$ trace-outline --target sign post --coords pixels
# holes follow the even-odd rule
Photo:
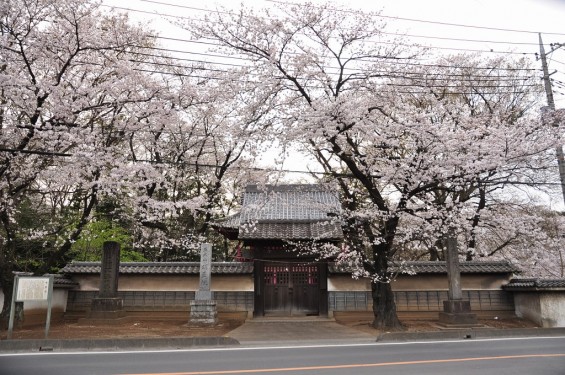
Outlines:
[[[16,302],[37,301],[47,301],[48,306],[47,309],[46,325],[45,330],[45,338],[48,338],[48,334],[50,326],[52,304],[53,284],[54,279],[53,275],[40,277],[30,276],[20,276],[16,275],[15,278],[10,313],[7,338],[10,339],[12,338],[15,309]]]

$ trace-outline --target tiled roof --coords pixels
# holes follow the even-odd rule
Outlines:
[[[316,184],[302,185],[297,184],[293,185],[248,185],[245,191],[241,211],[234,215],[216,223],[216,226],[239,231],[239,239],[270,239],[299,240],[314,239],[323,240],[343,238],[343,233],[339,223],[333,218],[340,215],[341,205],[337,193],[326,185]]]
[[[460,273],[512,273],[519,272],[519,269],[509,262],[503,261],[467,261],[463,262],[460,262]],[[392,265],[392,272],[401,272],[421,274],[447,273],[447,269],[446,262],[442,261],[407,261],[400,266],[396,265]],[[329,273],[349,273],[352,272],[345,267],[333,264],[329,266]]]
[[[334,239],[338,240],[343,237],[343,233],[341,227],[338,223],[331,221],[321,221],[317,222],[274,222],[258,223],[246,226],[242,226],[239,231],[239,239],[271,239],[294,240],[325,239]]]
[[[514,278],[506,285],[503,288],[507,290],[525,291],[554,290],[565,290],[565,279],[550,279],[528,278]]]
[[[59,288],[63,289],[67,288],[71,289],[79,286],[79,284],[70,279],[63,275],[59,274],[53,274],[54,278],[53,283],[54,288]],[[49,277],[49,274],[44,275]]]
[[[341,205],[337,193],[325,185],[300,185],[269,185],[263,186],[251,185],[247,186],[243,200],[242,209],[240,213],[242,222],[262,221],[266,220],[270,221],[274,220],[287,222],[300,221],[311,221],[328,220],[330,214],[338,215],[341,211]]]
[[[199,262],[122,262],[120,265],[120,274],[199,274]],[[461,273],[509,273],[516,272],[519,270],[510,263],[505,261],[495,262],[488,262],[473,261],[469,262],[461,262]],[[253,273],[253,263],[247,262],[212,262],[212,274],[249,274]],[[447,273],[445,262],[414,261],[405,263],[402,268],[404,270],[408,269],[417,274]],[[100,262],[70,262],[59,272],[63,274],[100,274]],[[328,270],[331,273],[351,273],[344,267],[329,263]],[[393,271],[398,271],[398,268],[393,268]],[[59,276],[62,280],[65,276]],[[565,283],[563,278],[560,282]],[[516,280],[526,280],[524,279],[513,279]]]
[[[120,274],[199,274],[200,270],[200,262],[122,262],[120,265]],[[253,265],[250,263],[236,262],[212,262],[212,274],[249,274],[253,272]],[[96,274],[100,273],[101,267],[101,262],[70,262],[59,272],[65,274]]]

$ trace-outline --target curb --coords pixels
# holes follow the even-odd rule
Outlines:
[[[239,341],[231,337],[174,337],[170,338],[141,338],[119,339],[42,339],[0,340],[0,353],[41,352],[76,351],[89,351],[160,350],[164,349],[175,350],[202,347],[216,347],[237,346],[241,345]],[[471,328],[426,332],[387,332],[376,337],[376,342],[384,343],[419,341],[464,340],[495,338],[534,337],[565,337],[565,327],[557,328],[491,329]],[[292,341],[278,341],[260,341],[244,344],[248,345],[259,346],[278,344],[294,345],[299,343]],[[317,343],[332,343],[343,342],[343,340],[311,340]],[[344,340],[359,342],[375,342],[371,340]]]
[[[98,351],[103,350],[108,351],[131,350],[172,349],[180,349],[200,347],[214,347],[239,345],[238,341],[230,337],[174,337],[172,338],[142,338],[120,339],[70,339],[66,340],[56,339],[7,340],[0,341],[0,353],[11,352],[41,352],[64,351]]]
[[[376,342],[396,342],[419,341],[447,340],[452,339],[462,340],[467,339],[507,338],[520,337],[552,337],[565,336],[565,327],[557,328],[529,328],[507,329],[483,329],[479,328],[453,329],[440,331],[424,332],[389,332],[378,335]]]

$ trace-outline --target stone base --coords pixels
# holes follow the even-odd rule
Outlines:
[[[91,303],[91,311],[119,311],[123,310],[123,302],[122,298],[94,298]]]
[[[191,307],[189,324],[202,325],[215,325],[218,323],[216,302],[209,300],[195,300],[190,302]]]
[[[93,298],[91,305],[91,310],[89,315],[87,319],[111,320],[123,318],[125,316],[125,312],[123,310],[123,300],[120,298]]]
[[[439,324],[448,327],[456,326],[461,327],[471,327],[480,326],[477,320],[476,314],[471,313],[463,314],[465,313],[456,314],[441,312],[439,314]]]
[[[444,311],[439,313],[439,324],[448,327],[453,328],[462,327],[460,328],[469,327],[480,326],[477,320],[476,314],[472,313],[471,314],[470,301],[458,300],[451,300],[447,301],[443,301],[444,307]]]

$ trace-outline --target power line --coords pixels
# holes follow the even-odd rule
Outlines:
[[[532,78],[524,77],[520,77],[505,79],[492,76],[481,76],[489,79],[481,79],[476,76],[470,77],[462,74],[458,75],[453,75],[449,74],[448,79],[454,76],[464,77],[456,79],[459,88],[461,82],[473,82],[471,83],[484,82],[488,85],[479,84],[478,88],[506,88],[515,87],[512,85],[495,85],[489,86],[488,83],[495,83],[509,81],[513,82],[526,81]],[[395,78],[413,80],[430,80],[433,78],[438,80],[447,79],[433,76],[429,77],[424,77],[421,73],[376,71],[365,71],[361,69],[352,68],[347,70],[349,70],[372,75],[377,75],[383,78]],[[231,71],[225,70],[166,63],[129,59],[130,62],[160,66],[175,68],[182,68],[223,73],[228,73]],[[447,84],[439,85],[436,84],[424,85],[417,84],[383,83],[389,85],[420,87],[445,87],[447,88],[454,87]],[[537,84],[522,84],[521,87],[533,87],[538,86]],[[339,76],[340,72],[333,73],[327,72],[325,74]],[[244,65],[230,64],[231,66],[242,67],[248,67]],[[183,59],[185,61],[202,62],[197,60]],[[340,69],[336,67],[325,67],[328,69]],[[258,76],[258,73],[247,73],[250,75]],[[408,74],[420,74],[420,77],[416,76],[411,76]]]
[[[192,7],[188,6],[175,4],[158,1],[148,0],[137,0],[141,2],[142,2],[158,4],[159,5],[163,5],[180,8],[184,9],[197,10],[197,11],[210,12],[211,10],[203,8]],[[230,12],[225,12],[217,11],[220,13],[228,13]]]
[[[443,73],[431,72],[433,73],[377,70],[369,70],[358,68],[346,68],[345,70],[351,74],[356,71],[360,74],[377,75],[383,78],[399,78],[413,80],[435,80],[450,79],[454,77],[457,82],[477,82],[494,83],[508,81],[512,82],[527,81],[532,77],[519,77],[508,75],[500,76],[473,74]],[[125,51],[135,56],[143,56],[161,58],[167,60],[186,61],[200,64],[230,66],[230,67],[253,68],[253,66],[249,65],[225,63],[166,56],[136,51]],[[125,59],[120,60],[138,63],[175,68],[179,68],[224,73],[229,73],[229,70],[216,69],[204,66],[184,65],[176,64],[165,62],[156,62],[147,60]],[[436,67],[450,69],[502,70],[509,71],[536,71],[539,69],[519,68],[475,67],[469,67],[453,65],[405,63],[401,64],[413,66]],[[178,72],[165,72],[139,68],[133,70],[155,73],[210,79],[217,79],[217,77],[207,76],[197,76],[193,74],[186,74]],[[138,48],[169,51],[191,54],[191,52],[178,50],[141,46],[134,46]],[[334,69],[339,70],[338,67],[325,66],[326,69]],[[502,88],[511,86],[497,85],[492,87]],[[430,87],[430,85],[420,85],[414,84],[414,86]],[[339,73],[325,72],[325,74],[330,74],[338,75]],[[255,73],[247,73],[251,75],[258,75]],[[97,63],[84,62],[88,64],[95,64]],[[521,85],[524,86],[537,86],[535,85]]]
[[[483,49],[457,48],[453,47],[427,46],[430,48],[442,50],[457,51],[477,52],[490,53],[504,54],[523,55],[535,55],[535,52],[525,52],[503,51],[496,51],[492,49],[489,50]],[[146,11],[130,8],[115,6],[105,5],[101,6],[107,7],[139,13],[157,15],[164,17],[169,17],[179,19],[183,19],[193,21],[200,21],[190,17],[167,14],[162,13],[158,13]],[[386,42],[381,41],[373,43],[385,44],[399,46],[413,47],[414,46],[401,43],[393,42]],[[385,31],[383,34],[387,34]]]
[[[200,163],[180,161],[161,161],[142,159],[127,159],[128,162],[153,164],[164,165],[181,165],[198,167],[209,168],[222,168],[226,166],[216,164]],[[238,169],[257,171],[276,172],[295,173],[329,175],[336,175],[331,173],[325,172],[305,171],[299,170],[281,169],[271,168],[238,166],[233,168]],[[44,156],[73,157],[73,154],[63,153],[53,151],[25,150],[14,149],[0,148],[0,152],[20,153],[29,154],[34,154]],[[86,156],[78,156],[82,158],[90,159]]]
[[[44,151],[34,150],[18,149],[0,148],[0,152],[18,153],[29,154],[33,154],[45,156],[53,156],[66,157],[70,157],[73,155],[72,154],[56,152],[54,151]]]
[[[212,42],[204,41],[200,40],[200,41],[177,38],[164,37],[158,36],[153,36],[160,39],[180,41],[188,43],[205,44],[207,45],[220,46],[220,44]],[[194,52],[164,48],[144,46],[138,46],[138,48],[146,48],[174,53],[198,54]],[[226,55],[211,54],[200,54],[199,55],[207,56],[216,58],[237,59],[242,60],[246,60],[245,58]],[[219,62],[199,61],[203,63],[231,66],[239,66],[236,64],[231,64]],[[148,13],[150,12],[147,12],[129,8],[114,7],[115,8],[141,12]],[[435,64],[413,64],[412,65],[430,66],[443,67],[443,66]],[[456,49],[454,50],[473,51],[478,51],[487,52],[482,50]],[[483,69],[499,69],[501,68],[487,67]],[[152,1],[147,1],[149,2],[167,4],[162,2]],[[514,54],[523,54],[525,53],[507,52]],[[108,5],[102,5],[108,7],[112,7]],[[509,70],[518,70],[516,69],[506,69]],[[186,6],[179,6],[180,7],[184,7]],[[190,7],[186,7],[188,8],[193,9]]]
[[[503,68],[495,66],[478,67],[476,66],[463,66],[443,64],[434,64],[412,63],[396,58],[389,58],[389,61],[385,58],[382,63],[407,65],[409,66],[432,67],[451,69],[455,68],[460,69],[494,70],[499,71],[539,71],[542,69],[532,68]],[[139,45],[133,46],[138,48],[185,54],[194,54],[194,52],[189,51],[165,48]],[[212,57],[229,58],[251,61],[251,58],[239,57],[235,57],[228,55],[222,55],[202,53],[197,53],[200,55],[208,56]],[[251,65],[245,65],[225,63],[202,60],[193,60],[195,62],[231,66],[236,66],[251,67]],[[197,42],[200,43],[209,44],[217,46],[221,46],[220,44],[216,44],[201,42]],[[374,60],[367,58],[359,61],[365,61],[370,62]],[[143,54],[139,52],[126,51],[129,53],[134,54]],[[183,60],[182,58],[172,57],[168,58]],[[154,55],[148,55],[152,56],[158,57]],[[188,42],[194,42],[192,41],[187,41]],[[184,60],[187,61],[192,61],[190,60]]]
[[[477,43],[487,43],[502,44],[525,45],[529,45],[536,46],[539,44],[532,42],[517,42],[505,41],[483,40],[460,38],[443,37],[422,35],[409,34],[395,33],[382,31],[382,33],[387,35],[404,36],[419,38],[435,39],[440,40],[459,41]],[[169,6],[184,9],[194,10],[198,11],[230,14],[233,16],[234,12],[215,10],[186,6],[158,1],[148,0],[137,0],[143,2]]]
[[[133,70],[142,72],[159,74],[184,77],[197,78],[208,80],[225,80],[225,78],[209,76],[201,76],[190,74],[186,74],[174,72],[168,72],[145,69],[140,69],[134,68]],[[477,95],[477,92],[469,91],[470,92],[458,91],[448,91],[440,93],[447,95]],[[527,93],[524,91],[503,91],[497,90],[497,91],[485,94],[512,94],[516,95]],[[430,94],[429,92],[419,91],[395,91],[394,94]],[[304,88],[322,90],[326,88],[325,86],[303,85]],[[413,87],[430,88],[435,87],[440,88],[444,88],[444,85],[432,86],[424,86],[408,85],[407,83],[406,87]],[[382,84],[390,87],[403,86],[392,83],[384,83]],[[497,89],[502,86],[482,86],[479,88],[492,88]],[[240,79],[230,79],[227,81],[236,82],[240,82]],[[256,84],[262,84],[261,80],[253,83]],[[511,88],[515,86],[505,86],[502,88]],[[538,86],[536,85],[523,85],[526,86]],[[460,86],[450,86],[453,87],[460,88]],[[469,88],[473,90],[473,87]]]
[[[225,80],[233,82],[241,82],[237,79],[207,75],[207,76],[179,72],[155,70],[155,69],[132,68],[132,70],[141,72],[181,77],[186,77],[207,80]],[[457,88],[466,87],[463,85],[452,86],[444,84],[415,84],[387,82],[380,83],[385,86],[396,87],[433,88]],[[513,85],[485,85],[484,84],[467,88],[474,89],[496,89],[498,90],[487,94],[524,94],[524,91],[500,91],[501,88],[513,88],[517,86]],[[139,63],[156,65],[174,68],[174,67],[223,73],[229,73],[231,71],[198,67],[192,67],[163,63],[155,63],[147,61],[139,61]],[[421,76],[423,78],[406,76],[384,74],[378,75],[374,78],[394,78],[414,80],[446,79],[432,75],[431,77]],[[449,91],[441,94],[456,95],[475,95],[478,93],[471,91],[467,92],[463,91]],[[470,78],[462,81],[472,82],[481,81],[488,83],[495,83],[501,81],[495,77],[491,79],[481,80],[477,80]],[[404,94],[424,94],[427,92],[419,91],[395,91],[395,93]],[[302,86],[305,88],[316,89],[325,89],[327,86],[316,86],[310,84]],[[535,87],[539,85],[535,84],[520,84],[520,88],[527,87]],[[519,81],[528,81],[528,78],[507,79],[518,83]],[[261,85],[262,81],[250,82]],[[475,68],[478,69],[490,69],[488,68]],[[127,61],[135,62],[136,60],[130,60]],[[250,74],[255,75],[261,77],[259,74]],[[101,65],[102,64],[90,63],[91,64]],[[406,73],[410,75],[415,73]],[[337,75],[339,73],[331,73]]]
[[[165,51],[186,54],[190,54],[202,56],[218,58],[225,59],[232,59],[239,60],[247,61],[251,60],[247,57],[236,56],[223,54],[205,53],[170,49],[158,47],[140,46],[136,46],[139,48],[148,48],[152,49]],[[164,36],[156,35],[152,35],[153,38],[173,41],[187,43],[206,44],[216,46],[221,46],[221,44],[209,42],[199,41],[188,39],[168,37]],[[203,60],[195,60],[193,61],[208,63],[216,63],[211,61]],[[174,57],[170,57],[174,59],[184,60],[185,59]],[[217,63],[224,65],[231,65],[226,63]],[[156,55],[151,55],[156,57]]]
[[[498,31],[521,33],[537,34],[541,31],[537,31],[503,28],[482,26],[463,24],[452,23],[426,20],[393,16],[387,16],[378,14],[374,17],[376,17],[414,22],[447,26],[466,28],[480,29]],[[304,7],[304,4],[294,3],[289,2],[285,1],[273,0],[266,0],[264,1],[285,5],[295,5]],[[338,12],[357,14],[365,14],[359,11],[335,8],[326,8]],[[565,33],[541,32],[543,34],[552,35],[565,36]],[[318,6],[317,8],[322,8]]]
[[[421,38],[442,40],[463,42],[478,43],[488,43],[499,44],[522,45],[533,45],[531,46],[537,45],[537,43],[529,42],[521,42],[503,41],[487,40],[483,40],[460,38],[456,38],[444,37],[432,36],[409,34],[382,32],[385,34],[389,35],[404,36],[416,38]]]
[[[385,18],[399,20],[432,24],[437,24],[447,26],[481,29],[520,33],[526,33],[537,34],[541,32],[539,31],[501,28],[473,25],[450,23],[435,21],[382,15],[383,14],[374,14],[374,17]],[[137,0],[143,2],[169,6],[184,9],[195,10],[205,12],[213,12],[229,14],[233,14],[233,12],[208,9],[175,4],[153,0]],[[366,15],[366,13],[358,10],[349,9],[331,8],[327,7],[328,10],[345,13],[358,14]],[[277,0],[264,0],[272,3],[281,4],[286,6],[293,5],[304,7],[305,5],[303,4]],[[552,35],[565,36],[565,33],[561,33],[545,32],[541,31],[542,34]],[[537,45],[536,43],[516,43],[519,44],[526,44]],[[316,8],[323,8],[320,6],[314,6],[310,4],[309,6]],[[477,41],[478,42],[493,42],[491,41]],[[456,41],[460,39],[452,39]]]
[[[282,169],[263,167],[233,166],[232,169],[241,170],[247,170],[263,172],[292,173],[314,175],[318,175],[334,177],[356,178],[350,173],[329,172],[321,171],[308,171],[300,170]],[[208,168],[224,168],[225,165],[179,161],[161,161],[142,159],[127,159],[128,162],[153,164],[162,165],[181,165]],[[42,151],[22,150],[8,149],[0,148],[0,152],[18,152],[30,154],[36,154],[44,156],[50,156],[71,157],[75,155],[56,152]],[[490,183],[493,185],[498,185],[502,184],[507,185],[546,186],[554,186],[561,185],[560,183],[544,182],[532,182],[506,181],[501,183],[495,182]],[[87,156],[81,156],[79,157],[89,159]]]

